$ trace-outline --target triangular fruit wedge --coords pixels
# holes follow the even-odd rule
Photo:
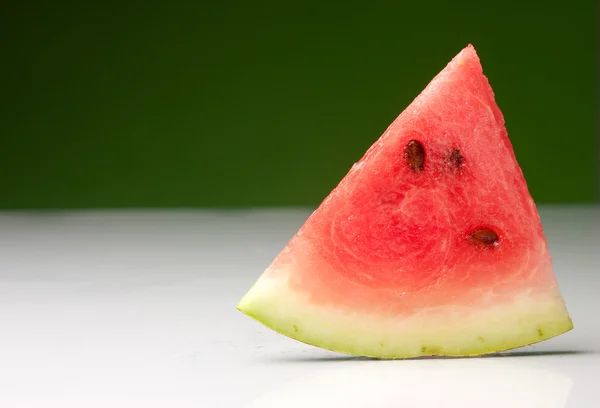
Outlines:
[[[385,358],[403,358],[427,355],[454,356],[478,355],[520,347],[553,337],[572,329],[573,325],[558,287],[538,213],[507,135],[502,114],[473,47],[469,44],[445,67],[391,125],[321,204],[238,304],[238,309],[272,329],[304,343],[347,354]]]

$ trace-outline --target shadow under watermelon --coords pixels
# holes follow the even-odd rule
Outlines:
[[[452,356],[426,356],[403,359],[404,361],[417,360],[450,360],[473,359],[489,358],[532,357],[555,356],[584,355],[593,354],[596,352],[585,350],[531,350],[527,351],[519,350],[500,352],[479,356],[454,357]],[[308,356],[299,354],[292,356],[279,356],[270,360],[271,363],[315,363],[322,362],[326,363],[333,362],[358,361],[377,361],[377,358],[343,355],[312,355]]]

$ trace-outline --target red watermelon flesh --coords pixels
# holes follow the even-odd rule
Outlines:
[[[473,47],[469,45],[454,58],[388,128],[322,203],[239,303],[238,309],[278,332],[308,344],[349,354],[386,358],[401,358],[428,355],[464,356],[482,354],[515,348],[544,340],[570,330],[573,326],[555,278],[539,216],[508,138],[502,114]]]

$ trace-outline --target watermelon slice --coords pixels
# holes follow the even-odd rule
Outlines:
[[[508,138],[503,116],[497,105],[474,48],[470,45],[458,54],[399,116],[321,204],[238,304],[239,310],[278,332],[305,343],[342,353],[383,358],[404,358],[428,355],[451,356],[479,355],[529,345],[569,331],[573,326],[555,278],[539,216]]]

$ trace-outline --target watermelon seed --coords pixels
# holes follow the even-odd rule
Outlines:
[[[480,229],[471,233],[470,236],[475,242],[481,245],[488,246],[497,246],[499,237],[495,232],[489,229]]]
[[[424,157],[425,155],[423,145],[419,142],[415,140],[411,140],[405,147],[405,160],[408,165],[413,172],[419,172],[423,170],[424,166]]]
[[[464,158],[463,157],[460,150],[453,148],[455,149],[451,149],[446,159],[447,163],[453,168],[457,170],[459,170],[463,165]]]

